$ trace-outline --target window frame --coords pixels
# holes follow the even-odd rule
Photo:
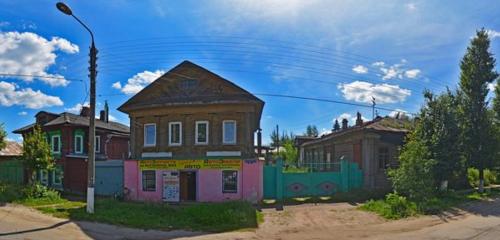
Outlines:
[[[39,170],[39,180],[42,185],[48,186],[49,184],[49,171],[44,169],[40,169],[42,170]],[[45,175],[45,179],[44,177]]]
[[[221,171],[222,181],[222,193],[238,193],[238,189],[239,177],[239,171],[237,170],[223,170]],[[225,176],[223,175],[227,172],[236,173],[236,179],[235,188],[237,188],[233,190],[229,190],[225,189]]]
[[[389,147],[383,146],[379,147],[378,146],[378,151],[377,155],[378,161],[378,165],[379,169],[385,169],[389,168],[390,162],[390,158]],[[384,156],[384,164],[382,164],[382,156]],[[381,150],[384,149],[384,151],[382,154]]]
[[[62,179],[64,175],[64,174],[61,168],[57,167],[55,167],[54,170],[51,171],[52,175],[52,185],[59,186],[63,185],[62,184]],[[61,176],[59,179],[59,182],[55,182],[57,181],[55,180],[59,178],[56,178],[56,171],[59,171]]]
[[[83,136],[81,135],[75,135],[74,138],[74,152],[80,154],[84,153],[83,152]],[[80,141],[79,147],[80,145],[80,151],[77,151],[77,138],[78,138],[82,139]]]
[[[182,131],[182,122],[178,121],[173,121],[175,122],[169,122],[168,125],[168,145],[171,146],[181,146],[182,144],[182,139],[183,136]],[[174,142],[172,142],[172,126],[174,126],[175,125],[179,125],[179,141],[178,143]]]
[[[144,145],[142,146],[147,147],[152,147],[156,146],[156,137],[157,133],[156,128],[156,123],[146,123],[148,124],[144,124],[143,130],[144,134],[143,132],[144,142],[143,140]],[[148,144],[147,141],[147,132],[146,130],[148,126],[153,126],[154,128],[154,140],[152,144]]]
[[[200,120],[202,121],[195,121],[195,145],[208,145],[209,143],[209,121],[205,120]],[[198,127],[199,124],[206,124],[205,134],[206,136],[206,141],[204,142],[199,142],[198,139],[199,128]]]
[[[101,136],[99,135],[97,135],[95,136],[95,140],[94,144],[95,143],[94,147],[95,153],[101,153]]]
[[[156,174],[156,170],[142,170],[141,173],[141,188],[143,192],[156,192],[157,186],[156,181],[157,179]],[[153,181],[154,187],[155,188],[148,188],[148,186],[144,183],[150,181],[152,180],[150,179],[146,179],[146,181],[145,180],[146,173],[150,173],[152,172],[154,177],[152,181]]]
[[[52,135],[51,138],[51,152],[53,153],[60,154],[61,152],[61,136],[58,134],[54,135]],[[54,151],[54,139],[57,138],[58,140],[58,147],[57,151]]]
[[[222,125],[222,143],[225,145],[236,145],[237,143],[237,121],[235,120],[223,120]],[[226,134],[225,124],[227,123],[234,123],[234,133],[233,135],[234,141],[230,142],[227,142],[225,138]]]

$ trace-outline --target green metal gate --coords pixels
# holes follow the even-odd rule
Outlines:
[[[0,182],[6,182],[16,184],[23,184],[24,182],[24,171],[23,164],[21,160],[14,159],[12,160],[0,161]]]
[[[353,189],[361,188],[363,183],[363,175],[357,164],[343,159],[340,163],[340,171],[311,172],[301,173],[284,173],[282,160],[277,160],[275,166],[268,165],[264,166],[264,198],[281,200],[284,198],[303,197],[318,196],[330,196],[338,192],[347,192]]]

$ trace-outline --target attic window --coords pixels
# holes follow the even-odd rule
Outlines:
[[[187,90],[195,88],[197,85],[198,81],[194,79],[188,79],[184,80],[179,83],[179,87],[184,90]]]

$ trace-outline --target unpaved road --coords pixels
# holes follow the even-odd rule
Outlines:
[[[72,222],[43,215],[33,210],[21,206],[9,205],[0,207],[0,239],[166,239],[282,239],[446,239],[500,239],[500,198],[485,202],[476,203],[461,209],[438,216],[427,216],[395,221],[387,221],[373,214],[357,210],[354,206],[345,203],[331,204],[288,206],[282,211],[277,211],[273,209],[264,209],[265,221],[257,230],[249,231],[240,231],[216,234],[206,234],[193,232],[179,231],[164,232],[160,231],[145,231],[102,224],[83,222]]]

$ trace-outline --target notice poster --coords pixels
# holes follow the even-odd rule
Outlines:
[[[163,200],[166,202],[179,202],[180,200],[180,185],[179,172],[177,171],[166,171],[164,172],[163,173]]]

